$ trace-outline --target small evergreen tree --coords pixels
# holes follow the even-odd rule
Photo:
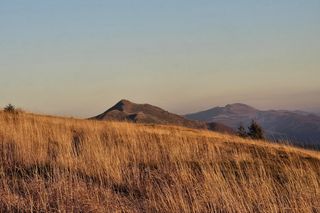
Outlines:
[[[4,112],[13,113],[17,112],[16,111],[15,106],[11,104],[9,104],[4,108]]]
[[[262,128],[256,121],[252,120],[251,124],[248,128],[249,132],[248,130],[248,136],[253,139],[264,139],[264,133]]]
[[[248,135],[242,123],[241,123],[239,127],[238,128],[237,132],[238,136],[245,138],[248,136]]]

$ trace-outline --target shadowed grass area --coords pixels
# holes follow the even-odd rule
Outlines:
[[[26,113],[12,114],[0,112],[0,211],[45,212],[245,212],[320,212],[320,152],[305,150],[283,145],[269,144],[262,141],[245,140],[237,137],[204,131],[171,126],[146,125],[112,122],[100,122],[35,115]]]

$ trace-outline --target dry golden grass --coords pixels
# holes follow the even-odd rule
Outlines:
[[[269,144],[261,141],[246,140],[236,137],[211,132],[168,126],[150,126],[124,123],[91,121],[43,116],[21,113],[16,115],[0,112],[0,211],[40,212],[300,212],[320,212],[320,153],[282,145]]]

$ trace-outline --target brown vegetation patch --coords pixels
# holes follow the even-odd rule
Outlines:
[[[0,112],[0,212],[7,212],[208,212],[320,212],[320,157],[318,152],[305,150],[282,145],[269,144],[262,141],[246,140],[231,136],[204,131],[186,129],[179,127],[137,125],[125,123],[88,121],[40,116],[23,113],[18,114],[14,119]]]

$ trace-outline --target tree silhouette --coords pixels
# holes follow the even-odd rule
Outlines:
[[[16,111],[15,106],[11,104],[8,104],[4,109],[5,112],[11,113],[15,113]]]
[[[248,128],[248,133],[247,133],[250,138],[255,139],[264,139],[264,132],[262,128],[256,121],[252,120],[251,124]]]
[[[238,128],[237,132],[238,136],[245,138],[249,136],[248,135],[245,129],[245,128],[242,123],[241,123],[239,127]]]

